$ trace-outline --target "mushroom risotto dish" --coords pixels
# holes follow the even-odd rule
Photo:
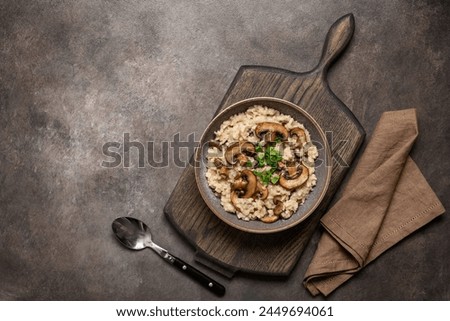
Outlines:
[[[207,166],[206,177],[209,185],[221,200],[221,204],[227,212],[235,213],[240,220],[260,220],[266,223],[271,223],[281,219],[287,219],[291,217],[305,200],[317,182],[314,164],[318,154],[317,147],[312,143],[308,130],[290,116],[268,107],[255,105],[243,113],[237,114],[223,122],[219,130],[215,132],[215,139],[209,142],[207,157]]]

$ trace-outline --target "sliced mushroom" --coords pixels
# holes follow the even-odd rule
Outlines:
[[[242,191],[246,189],[248,184],[248,181],[243,178],[242,178],[240,174],[238,174],[235,178],[234,182],[231,185],[231,190],[233,191],[237,191],[242,193]]]
[[[231,197],[231,202],[236,209],[236,210],[241,211],[237,204],[237,198],[250,198],[255,194],[257,186],[257,181],[256,177],[253,172],[245,168],[241,173],[237,175],[235,182],[234,181],[231,187],[232,188]]]
[[[232,191],[231,194],[231,202],[237,211],[242,212],[242,211],[238,205],[237,202],[238,198],[239,198],[237,193],[236,191]]]
[[[238,142],[236,142],[228,147],[225,154],[225,158],[227,162],[231,164],[235,164],[237,161],[235,158],[237,155],[241,153],[241,150]]]
[[[248,142],[243,142],[241,145],[241,149],[244,154],[252,156],[251,155],[256,155],[256,150],[254,145],[250,142],[246,141]]]
[[[238,154],[236,157],[237,161],[240,165],[245,165],[247,163],[248,159],[246,155],[242,154]]]
[[[289,179],[284,176],[286,175],[281,175],[279,182],[281,186],[288,190],[292,190],[299,187],[305,183],[308,180],[309,174],[308,168],[303,165],[301,165],[301,169],[302,169],[301,173],[297,178],[293,179]]]
[[[279,218],[279,216],[275,215],[267,215],[269,216],[265,216],[260,219],[262,222],[267,223],[272,223],[278,220]]]
[[[281,201],[282,203],[282,197],[279,195],[277,195],[273,197],[273,203],[276,205],[280,203]]]
[[[296,141],[294,145],[294,148],[298,148],[302,146],[303,146],[304,143],[306,143],[306,135],[304,129],[303,129],[299,127],[296,127],[290,130],[290,135],[296,139]]]
[[[263,200],[267,199],[269,192],[268,194],[268,189],[264,186],[258,181],[257,184],[256,192],[254,196],[256,196],[260,199]]]
[[[253,195],[256,191],[257,185],[257,181],[256,177],[253,173],[253,172],[247,169],[244,169],[237,177],[237,179],[233,182],[231,187],[233,191],[238,191],[238,195],[242,198],[249,198],[253,196]]]
[[[221,178],[223,179],[227,179],[229,174],[229,169],[227,167],[223,166],[218,170],[218,171]]]
[[[300,164],[293,162],[289,162],[286,164],[285,171],[285,177],[288,179],[294,179],[298,177],[302,173],[302,169],[301,164]]]
[[[273,209],[275,215],[278,216],[282,213],[284,209],[284,205],[281,203],[277,204],[274,209],[274,211]]]
[[[218,172],[222,179],[224,179],[228,178],[229,172],[229,170],[225,165],[219,158],[215,158],[213,161],[214,164],[218,170]]]
[[[219,142],[215,141],[209,141],[208,144],[209,147],[214,147],[220,150],[222,149],[222,147]]]
[[[249,159],[244,155],[252,155],[256,154],[255,147],[253,144],[249,142],[245,142],[241,143],[238,142],[233,144],[228,147],[225,153],[225,158],[227,162],[233,165],[237,163],[238,162],[242,165],[246,163]]]
[[[272,223],[278,220],[279,219],[281,214],[284,209],[284,205],[281,199],[281,197],[282,196],[278,195],[273,198],[273,201],[276,206],[273,211],[273,215],[268,214],[270,215],[265,216],[262,218],[260,220],[265,223]]]
[[[287,130],[282,124],[271,122],[261,122],[263,123],[258,123],[255,129],[255,133],[258,137],[267,141],[268,142],[275,142],[276,138],[279,137],[283,140],[287,140],[289,134]]]
[[[284,209],[284,205],[282,201],[281,200],[281,196],[278,195],[273,198],[273,202],[276,206],[275,205],[274,211],[273,209],[275,215],[278,216],[281,214]]]
[[[244,195],[242,195],[242,198],[249,198],[255,193],[257,185],[257,179],[256,177],[251,170],[245,169],[241,172],[241,176],[244,176],[248,182]]]
[[[219,169],[223,167],[224,165],[222,161],[218,158],[216,158],[213,160],[213,164]]]

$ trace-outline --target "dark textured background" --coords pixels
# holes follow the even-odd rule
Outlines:
[[[122,248],[113,238],[110,225],[114,218],[129,214],[151,223],[155,241],[193,264],[193,251],[167,222],[162,210],[183,169],[172,164],[167,168],[137,167],[137,153],[131,153],[131,168],[102,168],[102,145],[109,141],[122,141],[123,133],[129,133],[132,140],[161,142],[171,140],[178,131],[183,140],[192,132],[198,138],[208,123],[240,66],[246,64],[266,65],[298,71],[310,70],[318,60],[327,30],[336,19],[351,11],[355,14],[356,30],[350,46],[330,72],[329,85],[361,122],[369,136],[382,111],[417,107],[420,133],[412,155],[446,208],[450,208],[449,178],[450,84],[450,1],[411,1],[404,0],[356,1],[182,1],[31,1],[1,0],[0,8],[0,300],[203,300],[216,298],[173,269],[150,251],[134,253]],[[335,300],[450,300],[450,270],[449,219],[447,213],[397,245],[367,267],[328,298]],[[320,235],[318,229],[289,279],[281,280],[242,275],[230,280],[208,272],[227,285],[227,300],[313,300],[301,282]]]

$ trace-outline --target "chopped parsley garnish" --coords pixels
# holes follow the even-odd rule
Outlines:
[[[280,153],[276,148],[272,146],[267,146],[264,150],[261,145],[257,145],[256,150],[258,153],[255,159],[258,163],[258,167],[270,166],[270,169],[262,171],[254,171],[255,175],[260,178],[260,179],[264,185],[268,185],[270,183],[275,184],[279,181],[279,176],[273,175],[278,167],[278,162],[282,160],[282,157]]]
[[[276,175],[273,175],[270,180],[272,184],[275,184],[279,181],[280,177]]]
[[[278,162],[282,160],[282,157],[279,151],[277,150],[272,146],[268,146],[265,151],[264,154],[265,161],[267,165],[271,166],[273,168],[277,168],[278,164]]]
[[[264,154],[259,154],[256,156],[256,160],[258,163],[258,167],[264,167],[266,164],[264,156]]]
[[[275,169],[268,169],[270,170],[258,171],[254,171],[254,174],[258,177],[259,177],[263,184],[266,185],[268,185],[270,181],[271,183],[272,177],[273,172],[274,174]]]

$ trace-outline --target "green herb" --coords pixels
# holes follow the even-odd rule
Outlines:
[[[272,175],[275,170],[276,169],[268,169],[270,170],[258,171],[254,171],[254,174],[259,177],[261,181],[264,185],[268,185],[272,178]]]
[[[265,150],[264,155],[265,163],[273,168],[277,168],[278,164],[278,162],[282,160],[282,157],[280,153],[275,147],[271,146],[270,146]]]
[[[275,184],[279,181],[280,177],[276,175],[272,176],[270,180],[272,184]]]
[[[246,163],[246,167],[252,167],[253,165],[251,161],[247,161]]]
[[[265,166],[266,164],[265,158],[263,153],[259,153],[256,157],[256,161],[258,162],[258,166],[261,167]]]
[[[255,170],[254,173],[261,181],[264,185],[268,185],[269,183],[276,184],[279,180],[279,176],[273,175],[278,168],[278,164],[282,159],[281,153],[273,146],[267,145],[266,144],[265,149],[260,145],[257,145],[255,149],[258,154],[257,154],[255,158],[257,162],[259,167],[269,166],[271,168],[266,170],[260,171]]]

